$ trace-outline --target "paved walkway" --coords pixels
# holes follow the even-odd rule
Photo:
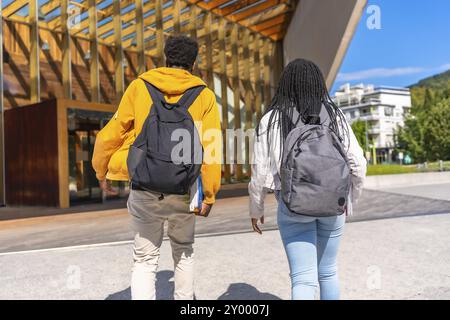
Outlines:
[[[367,221],[347,224],[339,259],[343,299],[450,299],[450,214],[421,216]],[[131,246],[128,242],[108,245],[7,254],[0,254],[0,299],[130,299],[129,285],[131,262]],[[287,262],[277,231],[266,231],[262,236],[250,233],[198,237],[196,241],[196,294],[198,299],[289,299],[290,294]],[[173,290],[172,265],[168,242],[164,241],[157,284],[159,299],[169,299]]]
[[[0,221],[0,252],[38,249],[129,240],[133,239],[129,226],[129,216],[125,208],[100,211],[93,211],[35,218]],[[365,190],[361,199],[355,207],[355,215],[348,218],[350,222],[418,215],[450,212],[450,201],[439,200],[402,194],[390,193],[382,191]],[[233,232],[245,232],[250,230],[248,211],[248,197],[238,197],[218,200],[208,218],[197,218],[196,234],[218,234]],[[276,201],[271,193],[267,198],[266,205],[266,227],[276,229]],[[450,184],[446,190],[450,193]]]
[[[401,194],[405,195],[425,197],[427,198],[434,199],[450,201],[450,183],[444,183],[440,184],[428,185],[413,186],[386,188],[382,191]]]
[[[362,198],[355,208],[355,215],[348,219],[339,259],[343,299],[450,299],[450,200],[450,183],[417,187],[401,187],[389,191],[365,190]],[[103,210],[34,218],[0,221],[0,299],[130,299],[131,242],[132,236],[129,229],[129,218],[125,209]],[[287,262],[276,227],[276,203],[272,194],[267,198],[265,231],[262,236],[249,232],[248,197],[220,199],[216,204],[210,217],[197,219],[196,259],[196,294],[198,299],[290,299],[290,285]],[[157,284],[159,299],[170,299],[173,290],[171,253],[168,242],[164,241]]]

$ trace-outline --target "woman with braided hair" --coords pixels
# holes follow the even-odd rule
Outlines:
[[[278,202],[277,219],[280,233],[288,259],[292,286],[292,299],[314,299],[316,292],[320,286],[320,299],[339,299],[339,283],[337,273],[337,255],[346,215],[352,213],[352,204],[360,196],[366,172],[366,160],[353,132],[340,109],[334,104],[329,95],[323,75],[317,65],[305,59],[296,59],[286,66],[281,76],[275,95],[256,129],[256,136],[254,140],[251,181],[249,185],[250,204],[249,208],[253,230],[261,235],[258,221],[264,224],[264,199],[268,190],[274,190]],[[292,211],[286,202],[286,197],[282,196],[286,185],[285,176],[279,171],[288,152],[284,152],[285,142],[291,138],[290,133],[302,127],[316,129],[326,132],[336,141],[332,145],[342,146],[343,175],[347,169],[349,186],[347,199],[339,198],[342,211],[324,215],[305,212]],[[313,202],[319,205],[327,200],[318,192]],[[323,174],[323,168],[312,163],[308,167],[317,170],[316,175]],[[293,179],[288,183],[305,183],[304,177]],[[298,152],[302,152],[301,139],[298,143]],[[308,197],[314,196],[308,193]]]

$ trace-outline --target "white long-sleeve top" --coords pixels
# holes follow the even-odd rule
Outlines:
[[[281,162],[281,146],[280,127],[277,125],[279,114],[275,114],[269,136],[268,135],[268,124],[271,112],[263,116],[260,122],[258,132],[255,132],[251,176],[251,180],[248,187],[250,200],[249,207],[250,217],[259,219],[264,213],[264,202],[266,194],[270,190],[281,190],[280,170]],[[364,153],[357,140],[350,126],[348,124],[349,134],[343,142],[347,152],[351,174],[351,178],[352,186],[348,201],[348,214],[352,215],[352,203],[356,202],[361,194],[366,174],[367,164]],[[322,122],[326,124],[329,117],[323,106],[320,115]],[[269,146],[268,141],[270,141],[270,150],[268,150]]]

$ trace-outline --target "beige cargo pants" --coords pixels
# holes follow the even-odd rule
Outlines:
[[[193,251],[195,220],[195,215],[189,212],[188,196],[166,195],[161,199],[159,194],[137,190],[131,190],[127,204],[131,219],[131,227],[135,234],[133,255],[134,261],[131,283],[131,294],[133,300],[150,300],[155,299],[155,282],[164,230],[164,222],[168,221],[167,233],[171,244],[174,263],[174,280],[175,284],[174,293],[174,299],[193,299],[194,293],[194,268]]]

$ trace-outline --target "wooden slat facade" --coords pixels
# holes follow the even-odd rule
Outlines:
[[[71,99],[87,103],[117,105],[128,84],[139,74],[151,68],[165,65],[163,48],[165,39],[172,34],[182,33],[198,39],[200,47],[198,65],[194,73],[202,77],[211,89],[221,93],[223,130],[236,129],[254,127],[271,98],[270,93],[270,63],[275,42],[283,38],[287,26],[298,0],[241,1],[223,0],[202,1],[196,0],[87,0],[74,2],[69,0],[48,1],[40,6],[38,0],[14,1],[0,9],[2,19],[1,25],[4,47],[3,62],[0,68],[1,75],[0,94],[3,85],[4,90],[0,98],[0,110],[13,108],[53,99]],[[246,170],[240,165],[224,165],[224,178],[229,183],[232,179],[241,180]],[[236,161],[236,150],[224,149],[224,154],[234,151]],[[222,88],[214,88],[215,78]],[[246,144],[247,156],[249,148]]]

